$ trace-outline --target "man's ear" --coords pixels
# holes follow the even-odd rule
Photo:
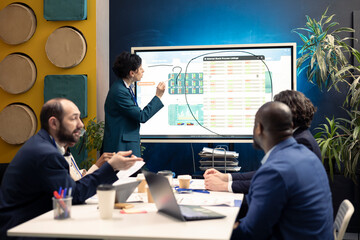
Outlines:
[[[56,118],[52,116],[53,117],[50,117],[48,121],[49,127],[51,129],[55,130],[59,127],[60,123],[57,118]]]

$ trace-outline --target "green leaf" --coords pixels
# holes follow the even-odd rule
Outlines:
[[[351,28],[345,27],[341,27],[343,28],[339,28],[333,31],[331,34],[333,34],[341,32],[355,32],[355,30]]]
[[[317,41],[321,41],[326,37],[327,33],[328,32],[324,32],[317,37]]]
[[[333,15],[329,16],[323,24],[324,25],[328,23],[332,20],[335,15],[334,13]]]
[[[301,33],[294,31],[292,31],[298,34],[304,43],[308,42],[309,39],[304,35]]]
[[[353,132],[353,139],[357,139],[359,135],[360,127],[360,126],[356,126]]]
[[[326,31],[327,33],[329,29],[339,24],[338,22],[332,22],[334,23],[329,24],[327,28],[326,27]]]
[[[330,176],[332,181],[334,180],[333,177],[334,179],[334,175],[333,168],[332,160],[330,157],[328,163],[329,164]]]
[[[341,168],[339,156],[339,152],[336,151],[336,149],[333,149],[333,155],[336,161],[337,167],[340,171],[341,169]]]

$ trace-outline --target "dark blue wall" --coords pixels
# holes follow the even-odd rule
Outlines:
[[[259,0],[255,1],[235,0],[187,0],[183,1],[167,0],[134,0],[128,1],[110,0],[110,60],[111,64],[119,53],[125,50],[129,52],[132,46],[165,46],[188,45],[272,43],[283,42],[297,42],[299,48],[302,44],[297,35],[290,31],[295,28],[305,26],[306,15],[319,20],[325,9],[329,6],[329,14],[336,14],[334,20],[339,22],[340,26],[353,27],[352,20],[352,11],[360,10],[360,0],[343,0],[339,1],[333,0]],[[158,144],[143,144],[147,147],[143,155],[149,169],[155,171],[165,169],[169,169],[178,173],[193,173],[193,156],[197,167],[199,158],[197,154],[206,144]],[[318,109],[313,121],[312,129],[324,121],[324,116],[346,116],[340,107],[344,99],[344,93],[340,94],[334,91],[322,92],[316,87],[307,82],[305,76],[297,76],[297,89],[309,97]],[[258,168],[263,153],[252,149],[251,144],[235,144],[235,151],[240,152],[239,160],[243,171],[249,171]],[[116,78],[111,72],[111,82]]]

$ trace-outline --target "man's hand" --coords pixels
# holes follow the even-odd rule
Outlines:
[[[164,82],[160,82],[157,87],[156,91],[156,95],[159,99],[160,98],[163,96],[165,89],[165,84]]]
[[[210,174],[212,175],[207,175],[204,181],[205,187],[206,189],[214,191],[228,191],[228,182],[221,179],[218,174]],[[221,172],[220,174],[222,174]]]
[[[131,155],[132,151],[130,150],[128,151],[120,151],[112,156],[108,161],[108,163],[112,166],[114,170],[126,170],[133,166],[136,161],[143,161],[143,159],[135,156],[136,155]],[[130,157],[126,157],[130,155],[132,156]]]
[[[100,158],[96,161],[95,165],[99,168],[107,161],[109,161],[113,155],[116,153],[110,153],[106,152],[102,154]]]
[[[239,226],[240,222],[238,222],[236,221],[233,226],[233,231],[235,229]]]
[[[211,168],[212,169],[207,169],[203,175],[203,176],[206,180],[210,175],[215,175],[223,181],[226,182],[228,182],[228,175],[226,174],[224,174],[215,169]]]

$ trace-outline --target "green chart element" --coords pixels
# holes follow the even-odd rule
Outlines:
[[[272,88],[272,80],[271,82],[272,77],[272,73],[267,71],[265,73],[265,93],[272,93],[273,89]]]
[[[171,126],[187,126],[198,125],[191,113],[188,106],[186,105],[170,104],[168,107],[168,124]],[[191,110],[195,117],[199,122],[201,124],[203,124],[204,119],[203,112],[203,104],[199,104],[195,105],[190,105]]]
[[[183,73],[178,74],[174,73],[170,73],[172,74],[168,74],[168,93],[172,95],[177,94],[185,94],[185,90],[187,95],[188,94],[203,94],[203,73],[187,73],[186,76],[186,82],[185,79],[185,74]]]

